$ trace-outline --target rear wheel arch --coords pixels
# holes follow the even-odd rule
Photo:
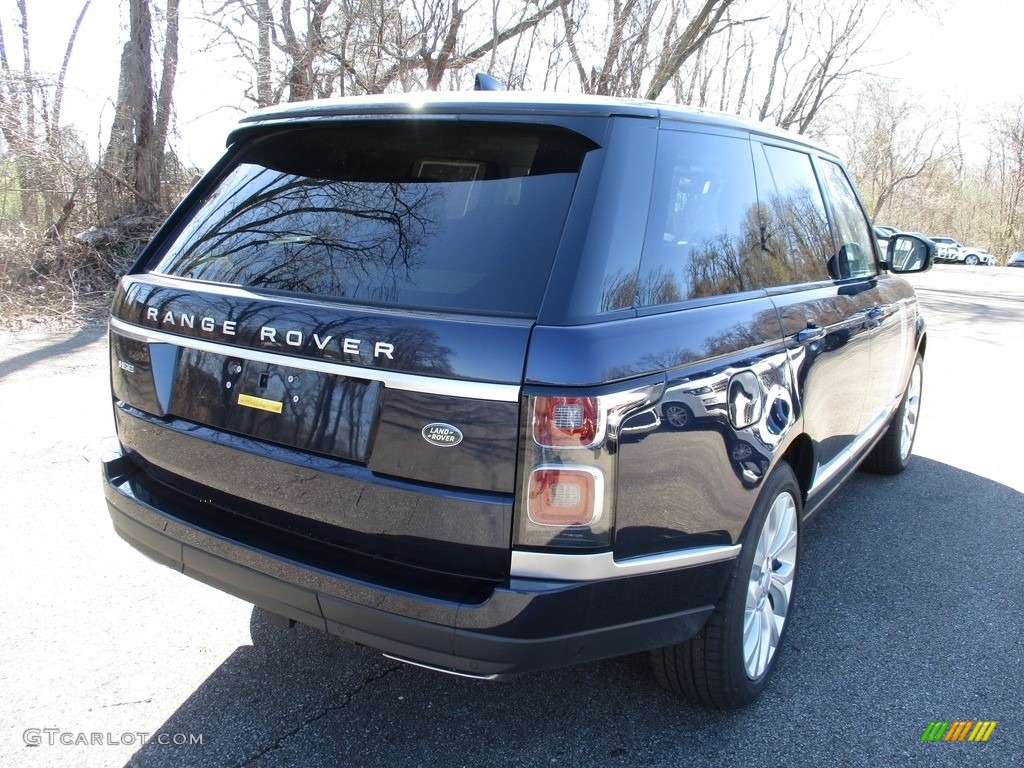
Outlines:
[[[717,606],[705,625],[695,636],[681,643],[652,650],[649,655],[652,670],[658,683],[672,692],[709,707],[727,709],[743,706],[754,700],[764,689],[783,643],[788,626],[798,567],[801,500],[797,478],[786,461],[780,461],[768,476],[755,504],[741,540],[743,547]]]

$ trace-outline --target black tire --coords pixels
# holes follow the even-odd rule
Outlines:
[[[979,258],[974,254],[966,256],[964,262],[967,265],[974,266],[979,264]]]
[[[915,360],[907,386],[900,403],[893,415],[882,438],[876,445],[863,463],[863,468],[876,474],[896,475],[905,470],[910,463],[919,418],[923,379],[923,359],[919,354]]]
[[[800,489],[790,465],[783,462],[767,477],[742,540],[742,549],[718,606],[699,633],[685,642],[651,651],[650,660],[654,675],[659,684],[676,694],[708,707],[730,709],[745,706],[757,698],[764,689],[779,654],[791,614],[799,553]],[[759,547],[770,513],[775,513],[773,520],[787,519],[779,526],[787,546],[778,552],[782,560],[768,557],[770,553]],[[745,648],[744,631],[749,621],[751,627],[765,629],[774,645],[764,649],[765,659]],[[748,593],[757,609],[747,610]],[[789,583],[788,592],[776,580]],[[775,612],[782,610],[781,625]],[[769,570],[763,569],[769,558],[771,563]],[[765,558],[765,563],[754,563],[757,558]]]

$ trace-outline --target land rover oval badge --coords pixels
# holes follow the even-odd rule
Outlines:
[[[424,426],[421,432],[423,438],[429,443],[436,446],[445,447],[452,447],[457,445],[463,441],[463,433],[456,427],[446,423],[432,423]]]

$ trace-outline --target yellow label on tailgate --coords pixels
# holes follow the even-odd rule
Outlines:
[[[281,413],[283,406],[282,402],[262,398],[240,393],[238,397],[238,404],[242,406],[258,409],[275,413]]]

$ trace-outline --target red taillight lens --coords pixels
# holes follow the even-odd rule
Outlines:
[[[524,394],[521,416],[520,460],[521,474],[517,481],[513,546],[528,548],[554,547],[580,551],[611,547],[615,520],[615,483],[618,454],[618,431],[625,417],[658,399],[662,388],[661,383],[597,396]]]
[[[561,527],[590,526],[600,518],[603,504],[603,476],[599,469],[585,467],[540,467],[530,474],[527,511],[530,521],[536,525]]]
[[[591,447],[597,442],[601,430],[600,413],[596,398],[578,397],[542,397],[535,399],[533,432],[535,442],[542,447]]]

